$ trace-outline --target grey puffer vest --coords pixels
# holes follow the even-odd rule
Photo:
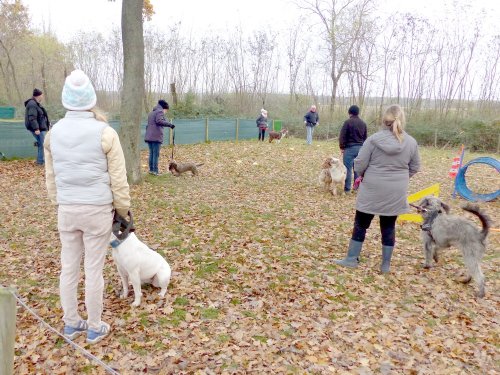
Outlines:
[[[102,149],[102,132],[109,124],[96,120],[93,113],[85,111],[68,111],[65,117],[55,124],[50,131],[50,146],[53,159],[58,204],[79,204],[100,205],[112,203],[113,199],[108,171],[107,158]]]

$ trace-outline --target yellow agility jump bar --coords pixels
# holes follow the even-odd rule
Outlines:
[[[412,203],[420,200],[426,196],[430,195],[439,196],[440,188],[440,184],[438,183],[408,196],[408,203]],[[398,216],[398,222],[407,221],[419,223],[423,222],[423,219],[421,215],[417,213],[412,213],[408,214],[403,214]]]

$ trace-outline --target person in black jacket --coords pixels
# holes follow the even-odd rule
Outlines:
[[[357,105],[352,105],[348,110],[349,119],[344,122],[339,135],[339,146],[343,156],[343,163],[347,169],[347,173],[344,190],[346,192],[350,192],[352,185],[352,175],[354,160],[358,155],[360,149],[367,137],[367,126],[365,122],[358,117],[360,109]],[[354,182],[358,177],[357,173],[354,170]]]
[[[50,128],[50,122],[46,110],[41,104],[43,97],[43,92],[36,88],[33,91],[33,96],[24,102],[25,108],[25,128],[30,131],[35,139],[35,144],[38,148],[36,164],[40,165],[44,165],[44,143],[45,135]]]

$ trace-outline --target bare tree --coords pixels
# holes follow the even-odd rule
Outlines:
[[[366,26],[371,23],[370,16],[373,9],[374,0],[296,0],[299,7],[308,11],[317,16],[323,29],[323,37],[328,47],[328,52],[329,74],[332,82],[331,91],[331,105],[332,111],[335,107],[340,81],[344,75],[353,69],[352,64],[352,56],[351,51],[353,47],[363,41],[366,37],[370,28]]]
[[[250,64],[252,75],[250,78],[251,84],[251,94],[259,96],[262,105],[264,107],[269,87],[272,87],[275,77],[271,73],[275,71],[276,67],[275,62],[275,57],[276,45],[275,43],[276,35],[269,34],[265,31],[256,31],[248,41],[248,51]]]
[[[16,63],[12,57],[13,51],[20,44],[20,40],[30,35],[29,24],[29,17],[27,9],[20,0],[15,0],[11,1],[5,0],[0,3],[0,49],[5,55],[5,59],[0,58],[0,69],[9,101],[14,102],[14,97],[10,87],[13,86],[16,96],[17,102],[21,103],[22,99],[16,71]]]
[[[289,90],[290,100],[294,99],[297,100],[297,85],[298,75],[300,70],[306,61],[308,49],[306,44],[299,38],[303,33],[301,26],[302,22],[299,22],[295,28],[291,28],[288,32],[287,55],[289,82]]]
[[[487,49],[488,53],[484,58],[484,68],[482,75],[479,99],[479,109],[482,111],[491,111],[494,104],[500,100],[500,35],[495,35],[488,44]]]

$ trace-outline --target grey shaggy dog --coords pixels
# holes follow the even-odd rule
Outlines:
[[[169,166],[168,168],[171,173],[176,176],[180,176],[181,174],[186,172],[191,171],[192,175],[195,176],[198,174],[198,167],[202,166],[204,164],[197,164],[192,162],[180,163],[175,162],[177,161],[172,160],[169,162]]]
[[[480,264],[486,249],[486,239],[488,235],[491,222],[488,216],[480,209],[478,205],[468,204],[461,208],[477,216],[481,222],[483,230],[479,230],[475,224],[466,218],[453,215],[449,215],[450,207],[441,201],[439,198],[429,196],[422,199],[418,208],[420,212],[425,219],[437,212],[437,216],[433,220],[429,231],[422,231],[422,235],[425,257],[425,262],[424,267],[428,268],[432,267],[432,259],[438,262],[438,250],[452,246],[456,246],[462,253],[467,271],[467,273],[460,281],[464,283],[469,283],[473,278],[478,286],[477,296],[481,298],[485,296],[485,281]]]

